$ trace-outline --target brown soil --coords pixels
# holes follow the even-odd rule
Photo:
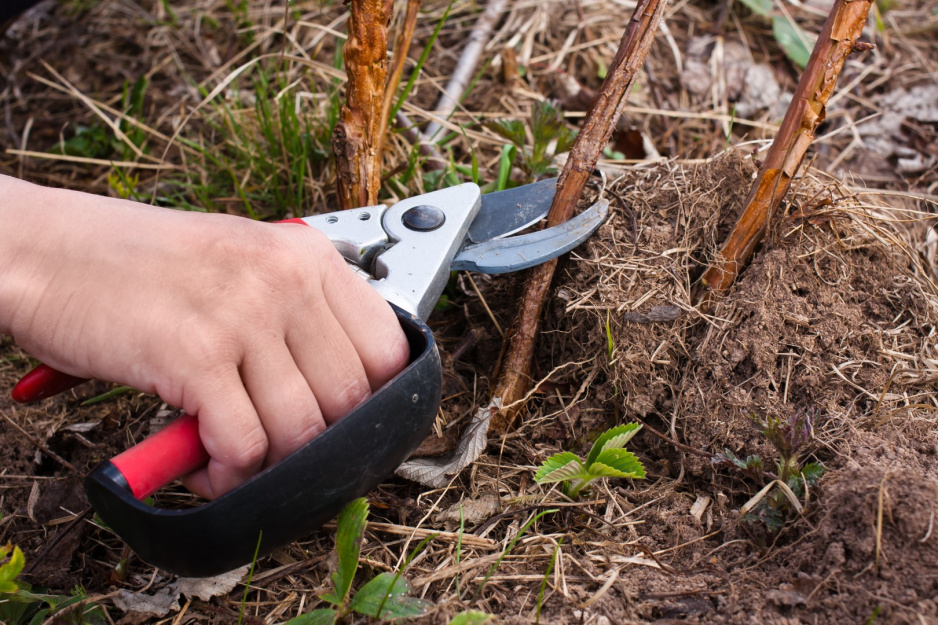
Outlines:
[[[614,418],[641,418],[701,453],[686,453],[647,433],[639,436],[647,464],[660,467],[660,486],[630,502],[640,505],[656,499],[654,512],[638,530],[645,547],[665,552],[675,575],[633,570],[624,576],[622,594],[608,602],[620,604],[627,592],[639,597],[676,591],[675,599],[640,602],[620,614],[635,619],[691,617],[702,622],[862,622],[876,611],[885,622],[919,622],[919,616],[935,618],[936,554],[930,532],[938,506],[935,456],[938,452],[930,374],[917,355],[930,352],[935,321],[934,288],[904,247],[888,245],[889,230],[836,188],[809,181],[756,260],[710,318],[703,319],[688,305],[687,287],[700,272],[700,262],[738,209],[752,165],[733,154],[704,166],[672,174],[658,168],[626,176],[613,187],[631,209],[621,210],[580,255],[559,287],[551,331],[573,333],[562,345],[585,345],[586,353],[551,353],[552,364],[591,356],[601,362],[607,379],[595,395],[608,408],[581,422],[587,428],[603,428]],[[776,534],[757,521],[741,520],[737,509],[764,483],[714,463],[713,455],[727,449],[739,457],[759,455],[771,471],[780,454],[756,425],[776,418],[787,422],[798,410],[814,414],[812,440],[803,460],[819,459],[827,469],[802,518],[789,514],[789,524]],[[666,305],[685,310],[676,322],[643,323],[623,322],[625,315]],[[690,515],[691,504],[702,495],[713,501],[700,522]],[[834,200],[816,215],[810,204],[814,193]],[[609,363],[605,328],[609,323],[617,352]],[[625,542],[625,536],[611,535],[610,543]]]

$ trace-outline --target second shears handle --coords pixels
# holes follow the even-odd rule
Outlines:
[[[137,499],[142,500],[173,481],[206,465],[210,458],[200,439],[196,417],[186,414],[156,433],[111,459],[111,463],[120,471],[127,483],[127,487]],[[44,364],[40,364],[24,376],[14,388],[11,394],[14,401],[25,403],[46,399],[79,385],[89,380],[66,374]]]

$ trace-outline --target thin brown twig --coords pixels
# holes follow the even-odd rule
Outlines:
[[[80,513],[48,543],[38,555],[31,559],[29,563],[24,570],[22,574],[27,575],[31,573],[39,563],[43,561],[54,548],[85,519],[92,515],[93,509],[89,507]]]
[[[610,138],[623,107],[654,40],[654,36],[667,4],[667,0],[642,0],[635,9],[601,89],[595,98],[558,181],[557,190],[547,220],[547,227],[557,226],[572,216],[587,181]],[[558,262],[556,258],[529,271],[516,318],[508,334],[508,340],[492,396],[500,398],[503,406],[515,404],[516,408],[497,411],[492,417],[492,429],[505,432],[524,407],[515,403],[525,396],[531,382],[531,363],[542,310]]]
[[[387,79],[387,25],[391,14],[392,0],[351,0],[348,24],[348,38],[343,48],[347,74],[346,101],[341,110],[340,119],[333,132],[332,143],[336,162],[337,200],[340,210],[377,204],[380,181],[380,129],[382,125],[382,110]]]
[[[3,414],[3,418],[32,444],[43,453],[50,457],[73,473],[78,473],[77,469],[70,463],[49,449],[48,447],[37,440],[27,432],[7,415]]]

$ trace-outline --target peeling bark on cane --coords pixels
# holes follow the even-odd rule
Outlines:
[[[825,120],[827,103],[834,91],[838,77],[850,52],[870,50],[870,45],[858,41],[871,8],[871,0],[837,0],[830,12],[775,139],[748,197],[744,211],[716,257],[701,278],[694,297],[696,304],[706,311],[712,307],[714,296],[727,291],[764,237],[773,216],[787,193],[813,139],[817,128]]]
[[[393,4],[392,0],[351,0],[347,30],[348,38],[343,48],[347,74],[346,103],[342,108],[339,121],[334,131],[332,142],[336,161],[337,197],[339,208],[346,209],[377,204],[378,192],[380,188],[380,143],[384,97],[387,80],[387,32]]]

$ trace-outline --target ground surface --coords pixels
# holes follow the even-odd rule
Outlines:
[[[935,212],[938,117],[938,17],[932,2],[881,3],[865,34],[878,49],[850,60],[810,158],[814,159],[748,270],[708,316],[690,306],[692,285],[734,222],[799,73],[773,38],[770,22],[739,4],[674,3],[603,167],[614,214],[594,238],[562,263],[545,318],[534,371],[539,384],[522,424],[443,490],[392,479],[370,495],[372,512],[358,584],[377,571],[394,570],[428,530],[443,531],[404,573],[417,594],[435,603],[425,622],[440,623],[471,607],[507,623],[533,622],[546,578],[540,620],[552,623],[698,622],[703,623],[938,623],[938,395],[936,240],[926,214]],[[333,194],[328,142],[329,113],[336,101],[335,42],[345,23],[343,6],[299,2],[289,11],[265,3],[155,2],[67,0],[41,6],[8,28],[0,40],[1,172],[43,183],[179,206],[277,217],[329,205]],[[246,622],[282,622],[316,605],[334,567],[332,527],[259,561],[247,595],[240,572],[227,586],[194,589],[143,563],[89,516],[80,477],[173,415],[157,398],[130,393],[82,406],[112,387],[100,381],[30,407],[13,406],[7,391],[34,363],[7,338],[0,352],[0,543],[13,542],[26,553],[25,580],[58,595],[84,587],[88,622],[235,622],[244,596]],[[561,103],[573,128],[613,54],[630,2],[513,2],[486,53],[488,65],[452,120],[467,128],[444,145],[467,179],[473,152],[485,182],[495,178],[503,140],[478,122],[487,118],[529,120],[532,101],[551,97]],[[433,315],[445,367],[444,403],[435,446],[446,447],[487,397],[501,344],[500,329],[509,326],[520,279],[459,276],[448,293],[453,306]],[[649,470],[646,481],[609,480],[576,503],[533,481],[534,467],[557,450],[585,454],[599,431],[637,418],[648,425],[630,445]],[[457,0],[405,109],[419,123],[451,70],[479,8]],[[395,135],[386,160],[389,200],[439,184],[438,176],[408,167],[408,137]],[[817,461],[825,468],[818,482],[794,478],[796,505],[778,488],[751,502],[781,471],[782,451],[795,458],[796,472]],[[810,33],[818,30],[827,8],[821,2],[778,5]],[[410,57],[415,61],[447,7],[425,2]],[[485,573],[530,517],[551,506],[558,510],[533,524],[475,597]],[[303,145],[286,148],[264,128],[297,118]],[[123,110],[135,121],[121,124],[123,142],[106,123]],[[157,497],[160,505],[185,505],[189,497],[174,491]],[[751,455],[762,459],[761,467],[735,465]],[[149,80],[141,98],[132,94],[142,75]],[[140,162],[151,167],[109,166],[110,161]],[[266,117],[256,103],[277,102]],[[239,77],[235,68],[260,58]],[[466,523],[460,542],[459,504]]]

